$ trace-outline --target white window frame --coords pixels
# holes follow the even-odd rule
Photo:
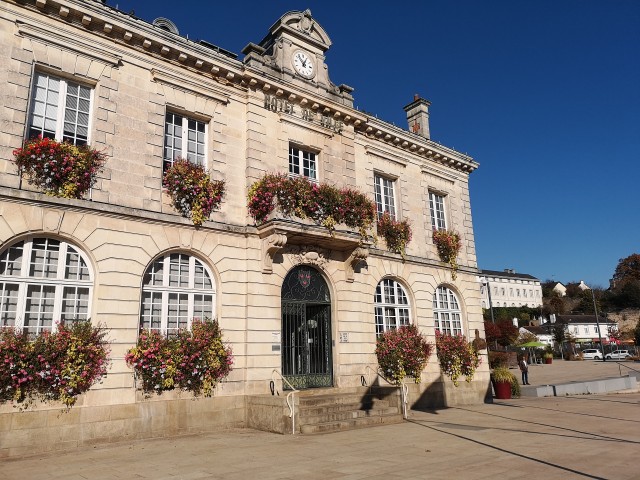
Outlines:
[[[446,210],[445,201],[446,195],[441,194],[433,191],[429,191],[429,205],[432,227],[433,230],[447,230]]]
[[[44,236],[34,236],[15,242],[4,249],[0,254],[0,327],[12,327],[36,335],[46,331],[57,331],[57,321],[84,320],[90,319],[91,315],[93,288],[93,272],[89,260],[81,249],[65,241],[55,238]],[[35,325],[25,325],[25,319],[27,312],[28,292],[31,287],[36,288],[53,288],[53,306],[50,319],[37,317]],[[44,269],[55,272],[54,277],[30,275],[31,266],[40,265],[40,262],[33,262],[34,242],[46,241],[47,248],[52,241],[58,244],[58,259],[54,262],[47,262],[48,257],[46,253],[54,250],[47,249],[36,249],[41,252],[45,252],[45,258],[42,264]],[[87,299],[84,313],[77,312],[67,319],[62,306],[71,299],[76,309],[81,300],[77,297],[65,297],[64,292],[69,288],[86,290]],[[18,274],[7,274],[5,269],[9,263],[8,258],[10,249],[16,249],[22,243],[22,256]],[[66,278],[67,268],[76,266],[67,262],[70,255],[78,255],[78,268],[85,273],[88,279]],[[15,315],[12,320],[8,315],[7,304],[10,299],[15,299],[16,303]],[[6,297],[7,285],[18,286],[17,297]]]
[[[451,335],[462,335],[464,331],[462,324],[462,314],[459,301],[457,295],[452,290],[445,286],[438,286],[433,295],[433,307],[434,323],[435,329],[441,333]]]
[[[392,219],[396,219],[396,207],[397,203],[396,201],[395,186],[396,182],[395,179],[376,173],[374,176],[374,188],[377,214],[380,216],[384,214],[384,212],[388,212]]]
[[[387,331],[411,324],[411,309],[408,296],[402,284],[392,278],[384,278],[377,284],[374,299],[374,312],[377,337]]]
[[[186,159],[195,164],[207,166],[208,140],[208,122],[180,113],[169,110],[165,112],[163,141],[163,171],[164,173],[174,162],[178,157]],[[179,137],[173,132],[168,131],[169,125],[179,127],[180,135],[180,144],[168,146],[168,138],[175,139]],[[196,150],[195,152],[190,151],[190,145],[194,145]],[[189,136],[192,132],[194,135],[193,143]],[[202,146],[202,153],[198,153],[198,146]],[[195,129],[190,125],[190,121],[194,123]],[[199,127],[204,128],[203,132],[199,131]],[[202,138],[197,138],[201,132]],[[180,119],[179,123],[174,120]]]
[[[31,90],[32,94],[27,129],[27,137],[31,138],[38,135],[45,137],[52,138],[59,142],[64,140],[77,145],[83,145],[91,143],[92,117],[94,98],[94,88],[87,85],[43,72],[36,71],[33,78]],[[81,110],[80,114],[86,114],[87,118],[87,123],[81,127],[86,127],[87,131],[86,138],[78,138],[77,129],[79,124],[77,120],[77,114],[74,124],[75,130],[73,136],[65,135],[64,127],[66,114],[68,109],[67,104],[67,97],[71,95],[69,92],[69,86],[78,86],[79,92],[88,90],[89,95],[87,112]],[[45,111],[43,114],[42,127],[33,127],[36,104],[39,101],[38,94],[42,90],[38,83],[41,78],[47,78],[47,87],[44,91],[46,100],[45,101]],[[51,96],[52,92],[49,88],[49,83],[52,79],[59,81],[59,90],[57,93],[58,97],[56,101],[51,100]],[[49,111],[55,103],[55,115],[50,115],[49,120],[55,119],[55,130],[46,129],[46,113],[53,113]]]
[[[216,318],[216,284],[214,276],[205,262],[187,252],[171,252],[154,260],[145,271],[143,278],[140,312],[140,330],[146,329],[157,330],[166,335],[176,333],[180,327],[190,329],[194,317],[201,318],[195,310],[195,296],[211,296],[210,318]],[[186,320],[182,323],[178,317],[176,327],[169,327],[170,304],[169,300],[172,295],[187,296]],[[171,285],[171,268],[172,260],[179,260],[174,265],[187,265],[186,285]],[[153,309],[148,321],[145,321],[145,306],[153,308],[154,303],[154,297],[160,296],[160,303],[154,305],[160,305],[160,327],[151,327],[151,320],[153,316]],[[200,287],[196,284],[196,266],[201,266],[205,278],[210,282],[212,288]],[[162,272],[161,285],[153,285],[155,267],[158,262],[162,262]],[[150,294],[150,302],[145,304],[146,294]]]
[[[288,154],[289,163],[288,172],[290,177],[304,177],[315,183],[319,181],[318,168],[318,155],[316,152],[306,149],[294,144],[289,144],[289,156]]]

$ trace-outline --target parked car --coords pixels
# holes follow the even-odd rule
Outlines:
[[[603,358],[602,352],[598,349],[586,349],[582,351],[582,355],[584,359],[590,359],[599,360]]]
[[[623,359],[623,360],[631,357],[631,353],[627,350],[616,350],[606,355],[605,359]]]

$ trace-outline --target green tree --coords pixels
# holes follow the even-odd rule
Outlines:
[[[620,259],[613,276],[616,290],[623,287],[628,283],[633,282],[640,282],[640,254],[635,253],[625,258]]]

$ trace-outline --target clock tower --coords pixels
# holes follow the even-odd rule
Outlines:
[[[250,43],[242,51],[245,55],[244,62],[247,68],[259,70],[272,77],[294,83],[299,83],[301,87],[307,90],[314,90],[317,94],[330,97],[334,101],[349,106],[353,106],[352,88],[345,85],[337,86],[330,81],[327,66],[325,62],[325,53],[330,47],[332,42],[323,28],[313,18],[311,12],[308,8],[304,11],[292,11],[285,14],[270,28],[269,32],[259,44]]]

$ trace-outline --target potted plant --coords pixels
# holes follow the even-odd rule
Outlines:
[[[416,383],[420,383],[422,373],[433,350],[433,344],[427,341],[414,324],[386,331],[378,338],[375,351],[379,366],[380,374],[390,383],[397,386],[401,385],[405,377],[412,377]]]
[[[221,180],[212,180],[203,165],[195,164],[184,158],[178,158],[163,176],[163,185],[171,199],[174,208],[186,218],[191,218],[194,225],[199,226],[208,219],[213,211],[219,207],[225,192],[225,182]]]
[[[491,374],[491,379],[494,389],[496,398],[499,399],[511,399],[509,398],[520,396],[520,388],[516,377],[506,366],[499,366],[494,369]]]
[[[478,352],[472,343],[468,342],[465,336],[444,334],[436,330],[436,345],[437,355],[442,372],[450,377],[455,387],[459,385],[458,381],[461,376],[465,376],[466,382],[470,383],[481,361]]]
[[[549,352],[547,352],[543,354],[544,363],[547,364],[552,364],[553,356],[553,354]]]
[[[457,258],[462,246],[460,236],[457,232],[450,230],[433,230],[433,240],[436,246],[440,260],[449,264],[452,269],[452,279],[455,280],[458,266],[457,262]]]
[[[33,185],[50,196],[74,199],[80,199],[96,182],[98,173],[102,170],[107,159],[106,154],[91,148],[87,145],[76,145],[66,142],[58,142],[52,139],[39,136],[26,141],[23,147],[13,151],[14,162],[18,167],[21,175],[25,175],[29,184]]]
[[[377,233],[384,238],[389,251],[400,254],[404,260],[405,257],[405,252],[407,244],[411,241],[412,233],[410,225],[407,220],[397,221],[388,212],[384,212],[378,219],[377,226]]]

